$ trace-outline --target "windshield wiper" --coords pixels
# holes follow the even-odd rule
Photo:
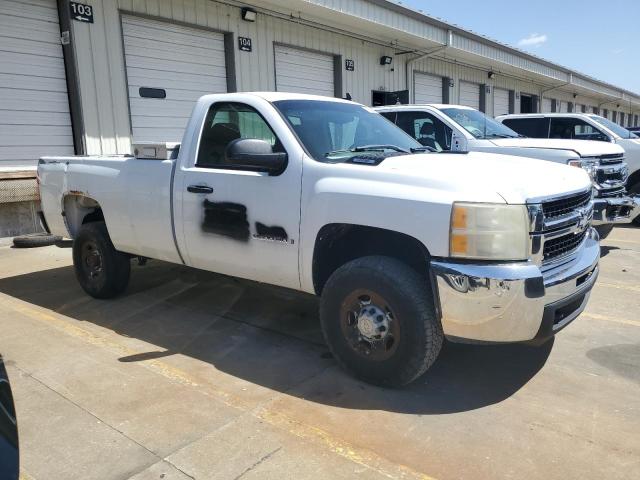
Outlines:
[[[420,147],[411,147],[410,151],[413,153],[426,151],[433,152],[437,152],[439,151],[435,148],[430,146],[424,146]]]
[[[394,145],[386,144],[373,144],[371,145],[364,145],[355,147],[348,149],[343,149],[331,151],[325,154],[325,158],[326,157],[336,154],[343,153],[352,153],[369,151],[373,151],[392,150],[397,152],[406,153],[411,153],[410,151]]]
[[[490,133],[492,134],[487,134],[486,133],[485,138],[517,138],[516,136],[504,134]]]
[[[354,147],[351,151],[358,152],[370,151],[381,150],[393,150],[397,152],[410,153],[411,152],[395,145],[387,144],[373,144],[371,145],[365,145]]]

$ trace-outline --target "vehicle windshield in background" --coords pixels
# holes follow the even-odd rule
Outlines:
[[[329,162],[345,161],[362,156],[377,156],[383,159],[387,156],[410,153],[417,150],[424,151],[425,149],[421,144],[379,114],[358,104],[316,100],[282,100],[273,102],[274,106],[282,113],[311,156],[318,161]]]
[[[461,126],[477,139],[513,138],[522,137],[522,136],[504,125],[488,117],[480,111],[470,109],[450,108],[444,108],[440,110]]]
[[[600,116],[595,115],[590,117],[598,123],[606,127],[622,138],[628,139],[631,138],[640,138],[639,136],[619,125],[605,118]]]

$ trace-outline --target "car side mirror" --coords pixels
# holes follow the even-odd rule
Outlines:
[[[271,175],[278,175],[283,172],[286,167],[288,160],[287,154],[282,152],[274,152],[271,144],[264,140],[260,139],[241,138],[232,141],[228,144],[225,150],[225,167],[235,169],[265,172]]]

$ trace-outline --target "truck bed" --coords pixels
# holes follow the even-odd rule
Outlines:
[[[53,234],[74,238],[79,226],[74,216],[86,213],[87,208],[96,209],[91,200],[95,201],[102,210],[112,242],[117,250],[137,255],[151,256],[166,261],[181,262],[175,245],[172,223],[171,189],[175,160],[141,159],[126,155],[104,156],[66,156],[41,158],[38,167],[38,174],[43,212],[50,230]]]

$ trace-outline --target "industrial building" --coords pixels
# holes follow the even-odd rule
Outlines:
[[[34,167],[41,155],[94,154],[129,154],[133,141],[179,141],[195,100],[205,93],[276,90],[345,97],[370,106],[394,103],[457,103],[472,106],[492,115],[523,112],[596,112],[624,126],[639,125],[640,96],[400,5],[386,0],[284,0],[276,2],[238,2],[231,0],[65,0],[2,0],[0,7],[0,237],[36,230],[37,193]]]

